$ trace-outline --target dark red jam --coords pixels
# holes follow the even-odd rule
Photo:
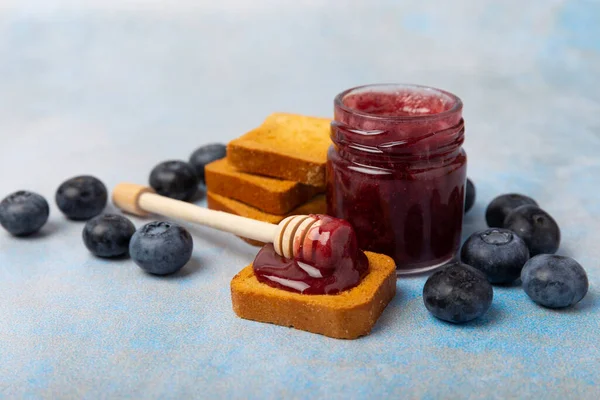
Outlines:
[[[347,90],[335,98],[335,115],[331,130],[333,145],[328,152],[327,183],[328,214],[348,221],[354,226],[360,248],[389,255],[395,260],[399,273],[418,272],[433,268],[453,258],[460,244],[464,203],[467,158],[462,146],[464,138],[464,122],[462,118],[462,102],[455,95],[436,89],[410,85],[373,85]]]
[[[287,259],[277,254],[272,244],[265,245],[259,252],[254,260],[253,267],[255,275],[259,281],[273,287],[305,294],[336,294],[356,286],[368,270],[368,260],[364,253],[358,248],[356,235],[351,225],[345,221],[322,215],[314,215],[318,220],[309,231],[303,243],[294,243],[298,250],[294,252],[297,256],[293,259]]]

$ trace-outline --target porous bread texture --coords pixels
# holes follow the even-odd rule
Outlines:
[[[285,113],[275,113],[267,117],[259,127],[232,141],[228,145],[227,152],[229,162],[236,168],[242,171],[299,182],[310,186],[325,187],[325,167],[327,160],[327,152],[331,143],[330,136],[330,119]]]
[[[207,190],[215,194],[236,200],[271,214],[284,215],[312,198],[317,194],[324,192],[324,188],[305,185],[297,182],[246,173],[238,170],[234,167],[225,158],[208,164],[205,168],[205,177]]]
[[[334,295],[307,295],[275,288],[259,282],[254,274],[252,265],[247,266],[233,278],[230,284],[233,310],[239,317],[250,320],[290,327],[339,339],[354,339],[369,334],[383,311],[396,294],[396,270],[394,261],[388,256],[370,252],[365,252],[369,262],[369,269],[367,274],[356,287]]]

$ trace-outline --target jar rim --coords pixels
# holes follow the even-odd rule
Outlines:
[[[377,84],[368,84],[350,88],[338,94],[334,100],[334,106],[342,111],[377,121],[405,121],[426,120],[430,121],[444,118],[462,110],[463,106],[462,100],[457,96],[447,91],[430,86],[413,84],[393,83],[381,83]],[[413,90],[416,91],[426,91],[448,99],[451,105],[449,108],[438,113],[433,114],[397,115],[379,115],[361,111],[357,109],[347,106],[344,102],[344,98],[353,93],[359,93],[363,91],[369,91],[376,88],[387,89],[401,89],[407,91]],[[372,91],[377,92],[377,90]]]

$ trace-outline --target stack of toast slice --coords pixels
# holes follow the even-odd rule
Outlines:
[[[214,162],[206,166],[205,171],[208,207],[212,209],[231,213],[276,224],[289,215],[326,213],[325,188],[325,168],[330,140],[330,119],[283,113],[273,113],[259,127],[232,141],[228,145],[226,158]],[[262,245],[254,241],[247,241],[255,245]]]
[[[210,208],[276,224],[289,215],[326,214],[325,187],[325,170],[330,140],[330,120],[291,114],[275,113],[266,118],[262,125],[228,144],[227,157],[209,164],[205,169],[208,204]],[[369,333],[381,314],[396,292],[395,264],[389,256],[366,252],[369,263],[369,273],[357,286],[336,295],[308,295],[275,288],[258,281],[254,274],[252,264],[246,267],[231,280],[232,305],[235,312],[241,318],[291,327],[340,339],[354,339]],[[248,241],[256,246],[263,243]]]

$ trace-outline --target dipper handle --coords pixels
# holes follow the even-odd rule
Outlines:
[[[156,194],[153,189],[142,185],[127,183],[120,183],[114,188],[112,196],[113,203],[123,211],[139,216],[145,216],[151,213],[195,223],[265,243],[274,243],[275,252],[287,258],[294,257],[300,248],[299,244],[304,242],[309,228],[317,222],[317,218],[310,216],[289,216],[276,225],[219,211],[212,210],[182,201],[173,199]]]

